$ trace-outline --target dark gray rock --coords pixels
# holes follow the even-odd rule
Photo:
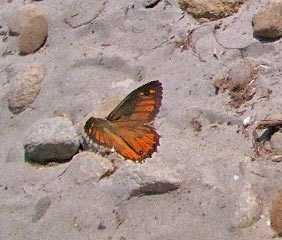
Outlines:
[[[77,153],[79,146],[79,139],[77,135],[74,127],[69,119],[61,117],[54,117],[56,118],[45,119],[38,122],[34,124],[26,134],[24,142],[25,156],[26,160],[29,161],[38,163],[45,164],[51,161],[58,162],[62,162],[71,159],[75,153]]]

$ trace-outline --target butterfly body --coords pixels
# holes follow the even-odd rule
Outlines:
[[[84,141],[90,150],[91,149],[102,154],[106,154],[112,151],[113,149],[126,159],[129,159],[135,161],[141,161],[147,157],[151,157],[152,153],[156,151],[159,144],[159,140],[160,136],[151,124],[159,110],[161,104],[162,94],[162,87],[160,81],[152,81],[140,87],[132,92],[110,113],[106,119],[92,117],[88,119],[84,127],[84,131],[82,135]]]

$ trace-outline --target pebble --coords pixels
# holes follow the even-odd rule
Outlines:
[[[253,32],[254,36],[258,37],[269,38],[277,38],[282,36],[282,2],[280,1],[270,1],[269,4],[258,13],[254,15],[253,16],[252,20],[253,26]]]
[[[29,54],[34,52],[38,50],[43,45],[46,40],[48,33],[48,25],[47,21],[44,16],[36,16],[31,19],[26,27],[22,28],[18,39],[18,44],[20,53],[25,54]]]
[[[23,28],[27,26],[30,20],[36,16],[46,15],[47,13],[47,11],[36,6],[32,4],[27,4],[17,9],[15,14],[7,21],[7,24],[9,28],[9,31],[10,35],[19,35],[19,34],[22,29]]]
[[[271,207],[270,212],[270,219],[271,225],[274,230],[277,234],[279,236],[281,236],[282,234],[282,191],[280,190],[274,200]]]
[[[251,226],[251,225],[259,220],[262,214],[262,202],[259,198],[257,194],[252,188],[250,184],[247,184],[243,189],[243,190],[238,200],[238,206],[235,212],[235,218],[234,227],[239,228],[245,228]]]
[[[22,72],[18,74],[16,78],[12,83],[9,90],[8,95],[8,102],[10,111],[15,114],[19,114],[26,109],[33,103],[40,91],[41,87],[41,82],[43,81],[45,74],[45,69],[41,65],[37,64],[32,65],[27,67]]]
[[[216,0],[212,1],[208,0],[180,0],[179,2],[180,8],[193,16],[194,18],[199,19],[206,19],[211,20],[211,21],[220,19],[231,15],[237,12],[242,2],[241,0]]]

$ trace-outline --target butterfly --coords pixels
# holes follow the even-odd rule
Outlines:
[[[105,149],[109,151],[114,150],[124,158],[136,162],[140,162],[144,159],[152,156],[153,153],[157,151],[157,146],[159,146],[159,142],[160,136],[153,126],[151,125],[159,111],[161,105],[162,95],[162,84],[158,81],[152,81],[138,88],[125,97],[123,101],[106,117],[106,119],[91,117],[85,122],[83,137],[89,148],[97,152],[101,152]]]

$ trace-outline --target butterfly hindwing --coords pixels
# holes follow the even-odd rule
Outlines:
[[[107,120],[112,121],[118,121],[122,122],[135,121],[146,123],[153,121],[159,110],[161,104],[162,94],[162,87],[160,81],[152,81],[138,88],[132,92],[111,112],[107,118]]]
[[[140,161],[144,159],[144,158],[151,157],[152,153],[156,151],[157,147],[159,144],[159,140],[160,136],[152,126],[146,125],[129,124],[119,123],[117,122],[112,124],[112,126],[117,135],[121,137],[131,150],[132,149],[136,154],[136,156],[132,160],[136,161]],[[124,156],[123,152],[122,150],[115,147],[115,150],[119,153]]]
[[[115,133],[111,125],[107,120],[98,118],[91,117],[86,123],[84,127],[84,130],[91,142],[90,143],[98,144],[105,147],[109,149],[114,148],[115,150],[126,158],[131,159],[138,159],[139,157],[126,143],[120,136]]]

